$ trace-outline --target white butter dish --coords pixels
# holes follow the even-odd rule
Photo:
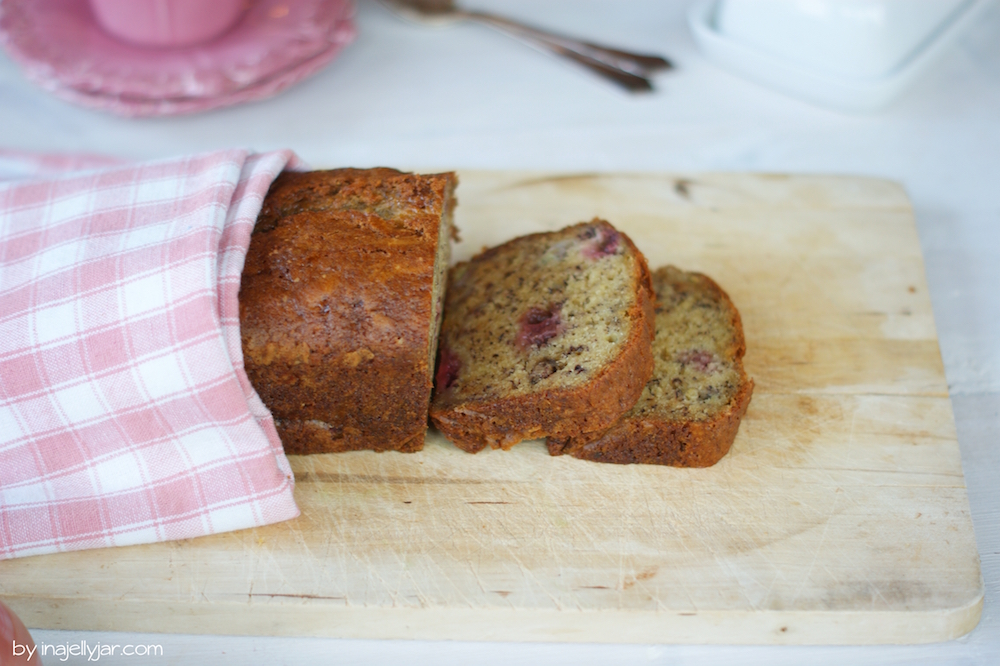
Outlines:
[[[693,5],[687,17],[695,39],[703,53],[714,62],[742,76],[795,97],[827,107],[847,111],[868,111],[884,106],[916,79],[993,0],[702,0]]]

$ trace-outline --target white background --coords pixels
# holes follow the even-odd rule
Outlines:
[[[104,153],[129,158],[156,158],[223,147],[292,148],[315,167],[384,165],[420,169],[526,169],[588,171],[741,171],[871,175],[903,182],[913,202],[954,410],[986,588],[982,622],[970,635],[953,642],[923,646],[808,648],[455,643],[215,637],[36,631],[36,640],[47,642],[155,643],[163,645],[165,658],[102,659],[101,663],[170,663],[503,664],[722,663],[919,664],[1000,663],[1000,494],[996,489],[1000,464],[1000,8],[995,5],[917,84],[880,112],[852,116],[808,105],[743,80],[707,62],[698,52],[686,27],[687,2],[644,0],[478,0],[506,14],[605,43],[666,54],[678,64],[677,71],[656,77],[656,93],[632,97],[576,68],[485,28],[467,24],[438,29],[404,23],[370,0],[358,5],[359,38],[331,65],[312,78],[268,101],[190,117],[130,120],[67,105],[27,83],[12,61],[0,54],[0,147],[43,151]]]

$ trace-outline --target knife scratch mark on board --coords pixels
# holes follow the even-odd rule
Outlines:
[[[311,594],[277,593],[250,593],[249,597],[287,598],[304,599],[329,600],[346,601],[346,596],[330,596]]]
[[[528,187],[545,184],[554,183],[556,184],[580,181],[586,181],[598,179],[601,175],[594,173],[572,173],[568,174],[559,174],[522,180],[510,184],[500,189],[515,189],[521,187]]]
[[[803,589],[810,578],[815,567],[821,552],[823,552],[830,525],[834,516],[839,514],[837,505],[841,494],[834,494],[833,499],[833,503],[830,511],[823,522],[823,528],[818,541],[814,549],[811,561],[793,593],[792,600],[792,604],[798,601]]]
[[[296,475],[296,483],[347,483],[370,484],[440,484],[455,485],[510,484],[517,483],[517,481],[506,479],[480,479],[466,478],[403,476],[384,476],[368,474],[361,474],[317,472],[301,472]]]

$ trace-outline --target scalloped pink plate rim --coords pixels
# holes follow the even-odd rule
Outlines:
[[[0,5],[0,42],[33,82],[65,98],[83,96],[120,97],[150,104],[162,100],[169,108],[194,107],[199,99],[215,108],[222,99],[277,92],[274,81],[299,81],[309,62],[315,72],[317,60],[325,64],[356,35],[351,18],[355,9],[352,0],[257,0],[233,29],[210,43],[185,49],[152,49],[129,45],[106,34],[97,24],[85,0],[1,0]]]
[[[343,44],[336,44],[323,53],[267,80],[227,95],[205,98],[147,99],[130,99],[122,96],[93,94],[59,86],[47,88],[56,97],[80,106],[107,111],[125,117],[135,118],[194,114],[266,99],[313,75],[333,60],[342,48]],[[353,23],[345,20],[340,29],[354,31]]]

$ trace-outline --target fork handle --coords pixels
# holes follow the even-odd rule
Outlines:
[[[554,44],[545,44],[552,52],[569,59],[589,69],[599,75],[624,88],[630,92],[647,92],[653,89],[651,82],[647,78],[594,59],[584,54],[560,47]],[[532,40],[538,43],[543,43],[538,40]]]
[[[457,10],[457,14],[466,18],[479,21],[521,37],[525,37],[549,47],[564,56],[570,57],[570,53],[582,56],[582,60],[574,59],[585,65],[584,61],[600,63],[605,66],[641,77],[645,77],[654,72],[673,68],[672,62],[662,57],[655,55],[634,53],[568,37],[489,13],[469,10]]]

